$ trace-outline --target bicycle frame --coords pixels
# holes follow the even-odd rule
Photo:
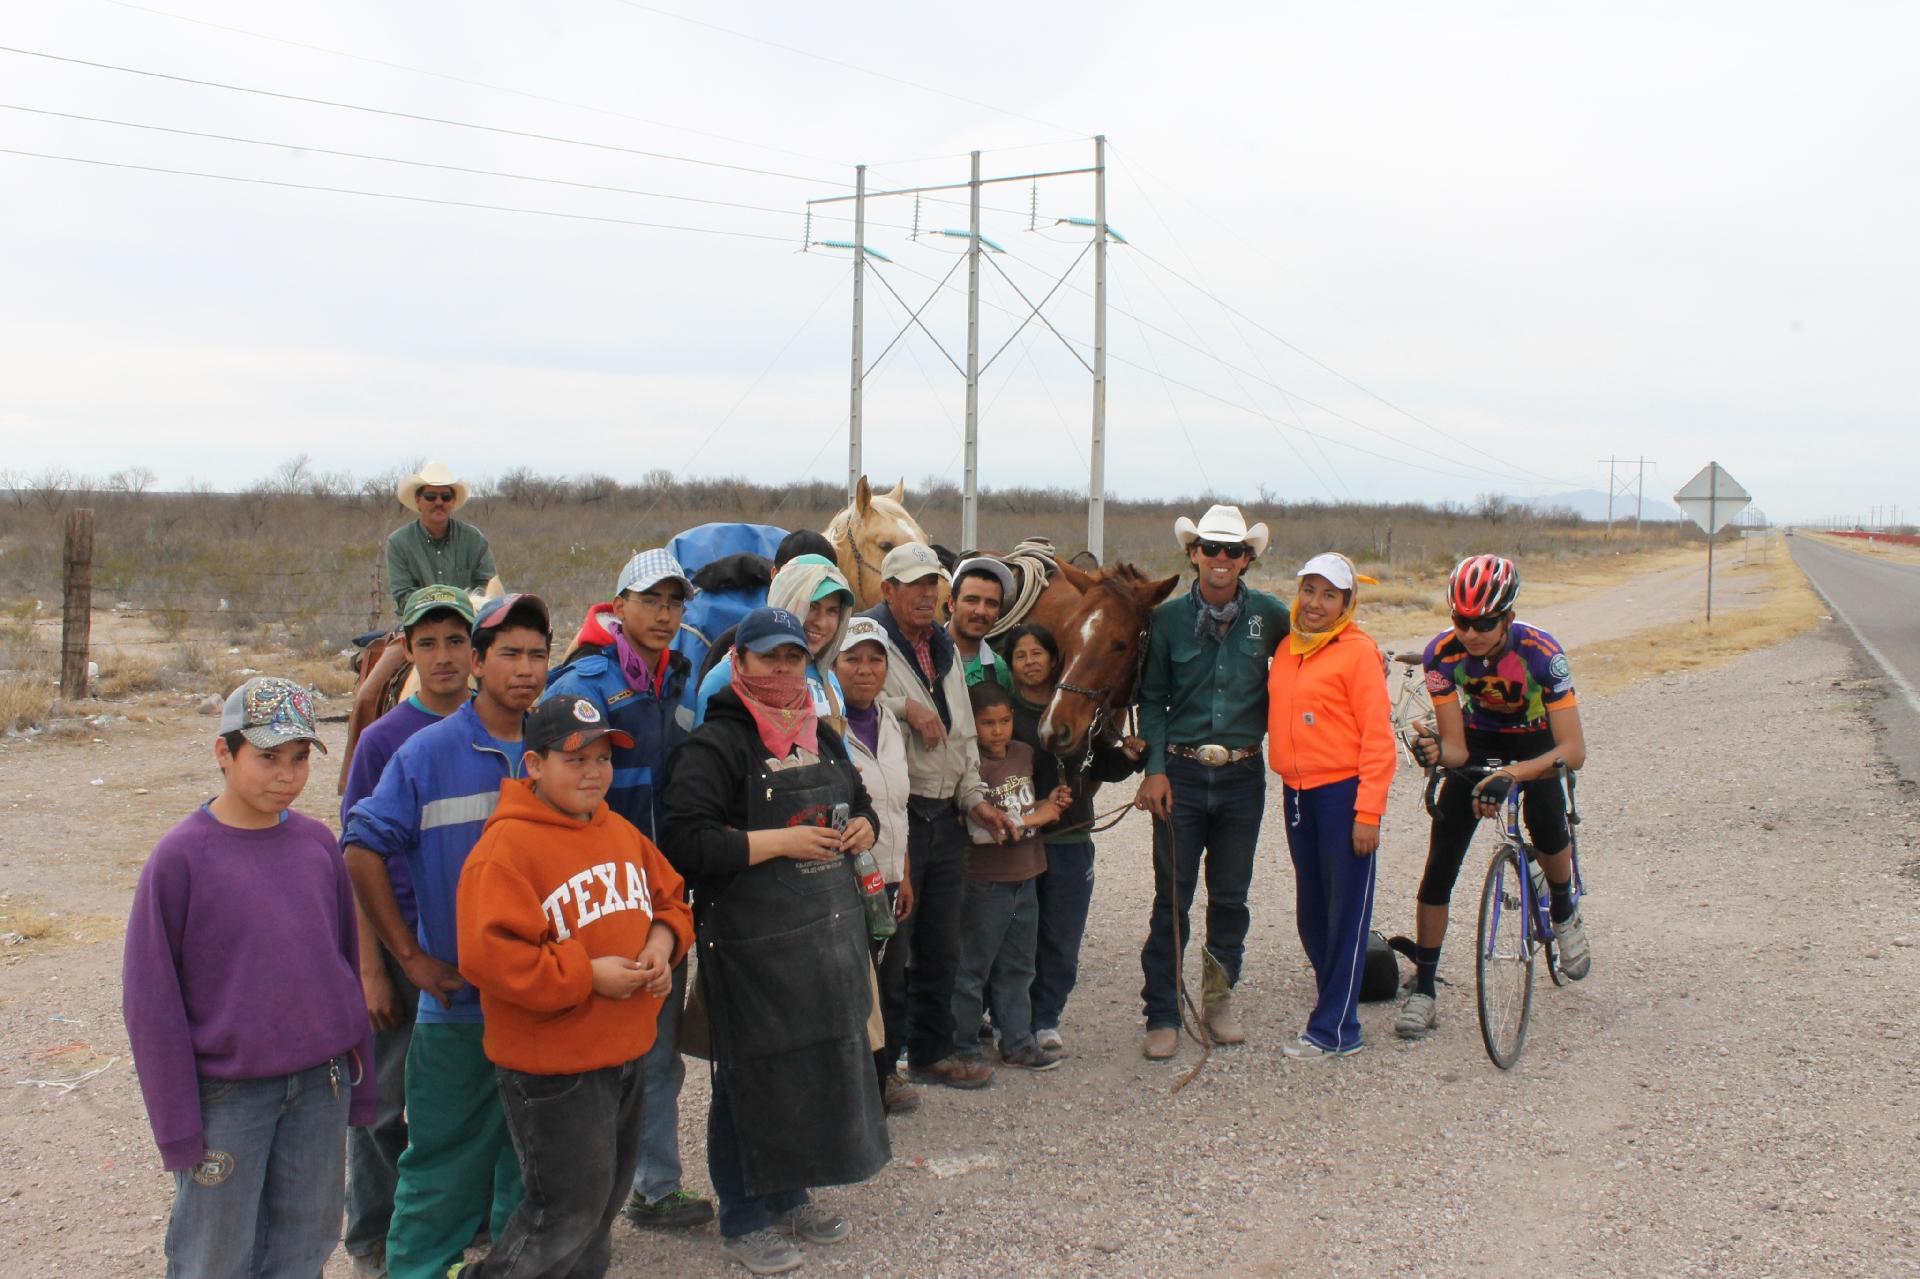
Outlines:
[[[1556,938],[1551,919],[1550,898],[1544,891],[1544,871],[1536,878],[1538,865],[1532,845],[1525,839],[1521,826],[1522,784],[1510,786],[1499,820],[1501,848],[1513,848],[1523,870],[1519,887],[1526,924],[1525,936],[1529,947],[1550,945]],[[1556,764],[1556,778],[1565,794],[1572,861],[1574,899],[1576,904],[1584,897],[1585,889],[1578,854],[1577,828],[1581,821],[1576,800],[1576,774],[1562,762]],[[1454,768],[1430,767],[1425,799],[1429,816],[1437,816],[1438,789],[1448,776],[1476,782],[1502,769],[1503,763],[1490,761]],[[1555,981],[1559,982],[1557,953],[1549,961]]]

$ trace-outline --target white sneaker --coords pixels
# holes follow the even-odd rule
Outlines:
[[[1056,1028],[1050,1027],[1036,1030],[1034,1036],[1036,1045],[1044,1051],[1056,1054],[1064,1053],[1064,1047],[1061,1032]]]
[[[1395,1022],[1395,1034],[1399,1037],[1413,1040],[1424,1039],[1437,1023],[1437,1009],[1435,999],[1431,996],[1415,992],[1407,998]]]
[[[1576,908],[1575,913],[1565,921],[1554,925],[1561,970],[1568,979],[1578,981],[1589,975],[1591,964],[1591,951],[1581,914]]]

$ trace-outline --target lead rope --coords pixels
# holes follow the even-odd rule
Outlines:
[[[1196,1006],[1184,975],[1184,950],[1174,857],[1174,832],[1170,821],[1155,814],[1154,858],[1157,876],[1161,868],[1159,831],[1164,826],[1167,836],[1165,866],[1175,953],[1178,1005],[1183,1030],[1201,1049],[1201,1057],[1172,1087],[1171,1092],[1176,1094],[1194,1080],[1205,1066],[1215,1045],[1201,1013]]]

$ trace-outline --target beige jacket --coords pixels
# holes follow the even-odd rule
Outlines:
[[[879,709],[878,752],[871,752],[850,728],[844,740],[871,798],[880,826],[873,852],[884,882],[892,885],[903,880],[907,864],[908,799],[910,792],[905,733],[894,714],[881,705]]]
[[[904,707],[912,700],[937,713],[937,708],[917,672],[917,665],[911,651],[902,651],[888,632],[888,672],[879,703],[898,717],[905,742],[911,794],[922,798],[951,799],[962,816],[988,795],[980,776],[977,740],[963,664],[956,655],[943,680],[952,723],[940,745],[929,750],[910,728]]]

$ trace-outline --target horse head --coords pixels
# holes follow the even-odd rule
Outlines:
[[[904,507],[904,482],[897,483],[889,493],[876,494],[864,475],[858,480],[854,500],[833,518],[823,533],[835,547],[837,563],[853,588],[860,608],[869,608],[881,602],[881,565],[888,551],[905,542],[929,543],[925,532]]]
[[[1100,717],[1118,718],[1132,701],[1145,650],[1152,612],[1178,585],[1178,574],[1156,582],[1127,562],[1088,573],[1069,563],[1060,565],[1060,572],[1082,594],[1078,607],[1053,631],[1062,656],[1055,691],[1038,724],[1040,742],[1061,758],[1072,758],[1085,749],[1088,734]]]

